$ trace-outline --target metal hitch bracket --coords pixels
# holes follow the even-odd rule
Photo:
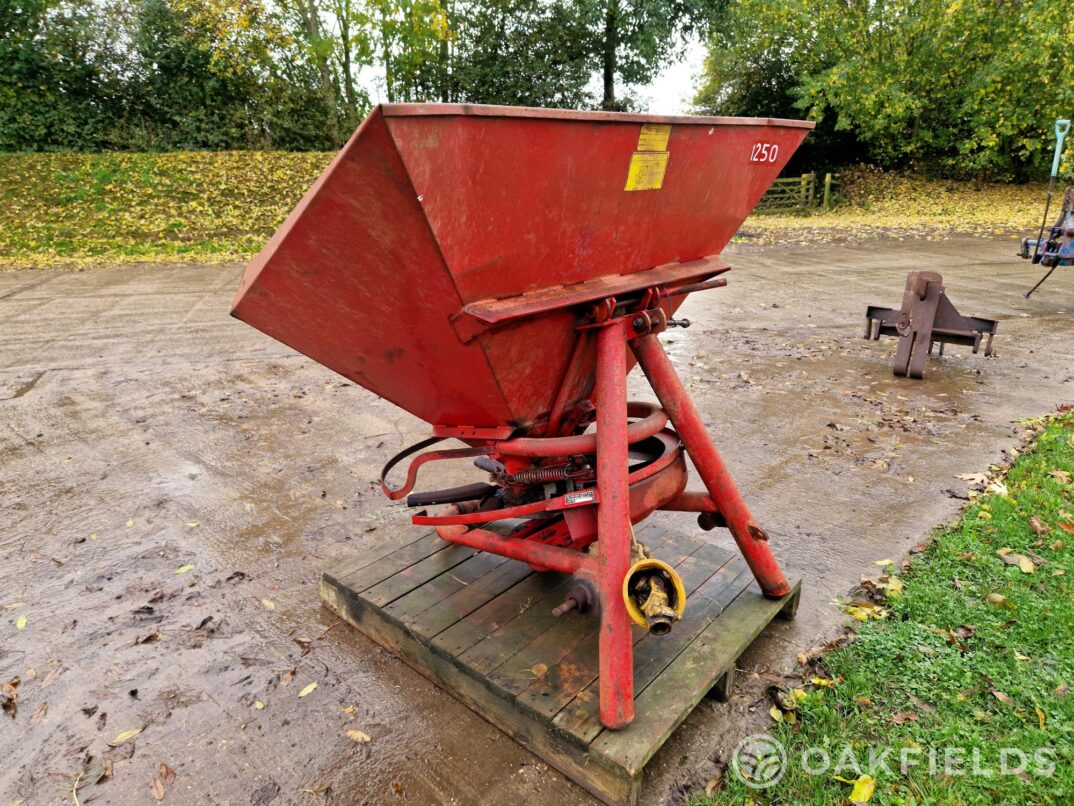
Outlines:
[[[986,335],[985,356],[992,356],[992,340],[997,328],[996,320],[961,315],[947,297],[941,274],[934,272],[910,272],[907,278],[901,309],[867,306],[865,339],[878,340],[881,335],[899,337],[893,369],[895,375],[919,379],[923,378],[926,355],[931,355],[934,343],[940,345],[939,355],[943,355],[945,344],[958,344],[971,346],[974,354],[978,353],[982,340]]]

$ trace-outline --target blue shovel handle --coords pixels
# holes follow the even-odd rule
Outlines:
[[[1057,177],[1059,165],[1065,138],[1070,130],[1071,122],[1069,119],[1057,119],[1055,126],[1055,130],[1057,141],[1051,171],[1051,177]]]

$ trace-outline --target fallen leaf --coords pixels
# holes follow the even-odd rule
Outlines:
[[[891,722],[898,725],[904,724],[907,722],[915,722],[919,720],[919,715],[916,713],[905,711],[899,711],[891,717]]]
[[[196,521],[191,521],[186,524],[188,527],[193,528],[200,526],[200,522]]]
[[[1065,484],[1070,482],[1071,476],[1069,472],[1058,469],[1054,469],[1049,472],[1050,476]]]
[[[867,803],[873,795],[875,790],[875,780],[872,776],[866,775],[861,775],[855,782],[849,798],[852,803],[857,804]]]
[[[1022,554],[1016,553],[1008,549],[1000,549],[998,552],[1005,563],[1009,565],[1017,565],[1022,572],[1027,574],[1034,573],[1036,569],[1035,563],[1030,559]]]
[[[1047,535],[1051,530],[1038,516],[1034,515],[1029,519],[1029,525],[1033,532],[1039,536]]]
[[[872,700],[868,697],[863,695],[855,696],[855,702],[860,706],[866,708],[872,707]]]
[[[1062,521],[1058,523],[1059,528],[1063,529],[1065,531],[1070,534],[1074,534],[1074,524],[1067,523]]]
[[[706,797],[711,798],[720,788],[723,782],[722,770],[719,775],[711,778],[705,783],[704,792]]]
[[[133,527],[134,523],[133,519],[128,519],[126,523],[126,527],[128,528]]]
[[[154,778],[150,786],[150,792],[153,798],[157,801],[162,801],[165,797],[166,794],[163,782],[158,778]]]
[[[357,707],[354,705],[349,705],[343,708],[344,713],[351,714],[355,713],[357,711]]]
[[[31,725],[35,725],[41,722],[47,714],[48,710],[48,701],[44,701],[34,710],[30,720]]]
[[[289,685],[293,678],[294,674],[294,670],[290,670],[281,675],[281,685],[285,686]]]
[[[140,734],[142,732],[142,728],[136,728],[134,729],[126,730],[117,735],[109,744],[112,746],[117,746],[121,745]]]
[[[531,671],[535,677],[539,678],[543,678],[548,672],[548,668],[547,664],[541,663],[537,663],[531,667]]]
[[[777,706],[773,705],[769,710],[770,715],[774,721],[779,722],[783,722],[784,718],[784,714]]]
[[[22,630],[26,627],[27,621],[27,616],[24,614],[20,614],[17,619],[15,625],[17,630]]]
[[[265,704],[259,700],[255,700],[253,705],[256,710],[262,710],[265,708]]]
[[[275,610],[275,604],[270,600],[266,598],[261,599],[261,603],[266,609],[271,610]]]
[[[918,709],[924,713],[929,714],[933,714],[937,711],[933,706],[924,701],[912,694],[908,694],[909,698]]]
[[[110,761],[105,759],[95,759],[84,766],[78,776],[75,786],[76,791],[92,785],[96,784],[105,779],[111,777],[112,770]]]
[[[874,565],[883,566],[894,565],[894,561],[890,559],[884,559],[882,560],[874,561]]]
[[[956,476],[956,478],[966,481],[974,485],[984,485],[988,480],[987,475],[976,473],[972,473],[968,474],[961,474]]]
[[[1009,491],[1006,485],[1000,481],[996,481],[988,486],[987,490],[1003,497],[1009,496]]]
[[[1045,730],[1046,716],[1045,712],[1038,706],[1035,706],[1034,710],[1038,717],[1039,725],[1040,730]]]
[[[160,778],[164,784],[169,785],[176,779],[176,773],[168,765],[161,763],[159,769]]]
[[[298,697],[304,697],[313,692],[318,686],[318,682],[312,682],[305,687],[299,692]]]
[[[996,699],[1005,704],[1010,704],[1014,701],[1008,695],[1003,692],[993,688],[994,689],[989,689],[990,692]]]
[[[264,806],[273,801],[279,796],[280,790],[279,785],[271,781],[263,785],[251,793],[250,800],[251,806]]]
[[[14,719],[17,713],[17,688],[20,682],[19,676],[14,676],[11,680],[0,685],[0,709]]]
[[[816,686],[823,687],[833,687],[836,683],[832,680],[816,676],[811,677],[811,683]]]
[[[1067,696],[1070,690],[1070,685],[1063,683],[1056,687],[1054,695],[1061,698]]]
[[[179,575],[187,573],[192,570],[196,566],[187,564],[189,565],[184,565],[178,568],[175,572],[175,574]]]
[[[346,735],[356,742],[359,743],[371,742],[371,737],[363,732],[358,730],[347,730]]]
[[[999,605],[1005,604],[1007,600],[1006,597],[1001,594],[995,593],[991,593],[987,595],[986,599],[989,603]]]

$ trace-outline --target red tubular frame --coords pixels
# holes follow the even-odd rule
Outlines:
[[[597,451],[599,439],[594,433],[548,438],[518,438],[498,443],[496,448],[498,453],[506,456],[523,457],[554,457],[593,453]],[[631,445],[655,435],[667,425],[668,415],[659,407],[653,404],[634,402],[624,406],[625,437]],[[642,418],[635,422],[626,424],[626,416]],[[598,346],[598,374],[600,371],[600,355]]]
[[[598,330],[597,341],[596,381],[594,391],[597,433],[597,481],[600,497],[597,507],[598,550],[598,579],[601,601],[601,622],[599,638],[600,712],[602,725],[611,729],[623,729],[634,718],[633,680],[632,623],[622,596],[623,581],[630,567],[632,542],[629,493],[626,382],[626,330],[623,320],[615,320]]]
[[[726,521],[729,529],[765,596],[772,598],[780,598],[790,593],[790,587],[767,543],[767,535],[754,520],[733,479],[711,439],[680,378],[655,334],[649,334],[638,339],[631,345],[641,367],[684,444],[713,502]]]
[[[598,538],[597,554],[527,539],[530,535],[504,536],[473,525],[552,509],[547,500],[500,510],[479,511],[476,505],[451,505],[438,516],[417,515],[413,522],[433,525],[444,540],[529,563],[533,568],[583,576],[595,582],[600,601],[599,658],[600,720],[607,729],[623,729],[634,719],[632,623],[623,600],[623,585],[632,560],[631,482],[637,487],[639,500],[644,501],[646,479],[669,469],[674,460],[682,464],[680,448],[630,476],[628,445],[657,432],[669,419],[699,472],[707,492],[684,492],[685,476],[680,477],[676,489],[662,491],[652,502],[655,507],[668,510],[720,513],[766,597],[781,598],[791,590],[767,544],[767,535],[755,522],[655,332],[639,336],[631,318],[616,318],[592,328],[597,340],[593,401],[596,412],[596,434],[538,439],[528,438],[497,442],[483,449],[491,454],[524,457],[558,456],[573,452],[596,454],[596,512],[594,525],[591,504],[564,511],[573,540]],[[664,409],[626,403],[626,362],[628,341]],[[628,424],[628,415],[643,419]]]
[[[593,573],[596,567],[595,558],[579,551],[515,537],[503,536],[486,529],[470,529],[465,525],[441,525],[436,527],[437,534],[444,540],[521,561],[539,568],[567,574]],[[449,504],[444,515],[462,515],[458,506]]]
[[[707,492],[693,491],[686,491],[674,499],[659,508],[666,511],[675,511],[705,513],[719,513],[718,508]]]

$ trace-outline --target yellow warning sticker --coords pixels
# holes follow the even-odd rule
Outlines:
[[[637,151],[666,151],[671,131],[671,125],[663,124],[645,124],[642,125],[637,147]]]
[[[625,187],[625,191],[654,190],[662,187],[669,156],[668,151],[652,152],[637,151],[632,155]]]

